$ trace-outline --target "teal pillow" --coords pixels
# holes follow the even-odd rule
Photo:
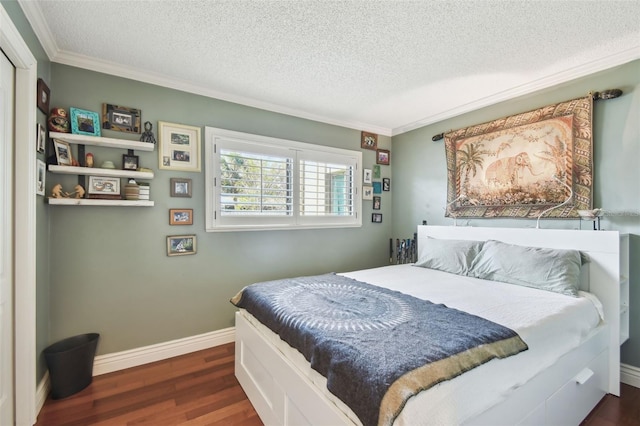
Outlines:
[[[471,265],[469,276],[483,279],[503,282],[550,291],[574,297],[578,296],[580,273],[583,258],[580,251],[530,247],[507,244],[499,241],[489,240],[483,246]]]
[[[437,239],[429,237],[425,240],[421,240],[418,244],[425,244],[419,248],[420,257],[414,266],[423,267],[461,275],[467,275],[472,262],[482,247],[483,241],[452,240],[446,239]]]

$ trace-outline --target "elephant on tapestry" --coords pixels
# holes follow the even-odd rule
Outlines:
[[[501,158],[491,163],[487,168],[485,172],[485,184],[488,186],[514,186],[518,184],[518,179],[522,177],[522,173],[526,167],[534,177],[540,174],[534,174],[531,164],[529,156],[526,152],[522,152],[514,156]]]

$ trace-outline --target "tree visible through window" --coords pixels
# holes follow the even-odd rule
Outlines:
[[[206,128],[207,146],[207,230],[276,229],[361,226],[360,210],[361,198],[358,189],[361,183],[359,168],[362,156],[361,152],[308,144],[234,132],[218,129]]]

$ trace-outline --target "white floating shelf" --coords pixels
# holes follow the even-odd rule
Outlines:
[[[152,151],[155,149],[155,145],[151,143],[103,137],[95,136],[88,136],[68,133],[54,132],[49,132],[49,137],[62,140],[72,144],[80,144],[113,148],[130,149],[144,151]]]
[[[86,206],[115,206],[138,207],[150,207],[154,206],[154,201],[146,200],[119,200],[97,199],[86,199],[64,198],[48,198],[48,203],[52,205],[70,205],[77,206],[75,205]]]
[[[143,172],[131,170],[110,169],[100,168],[94,168],[71,166],[49,165],[48,168],[49,172],[59,174],[83,175],[87,175],[109,177],[135,178],[142,179],[154,179],[154,172]]]

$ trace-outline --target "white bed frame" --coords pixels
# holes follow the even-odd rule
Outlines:
[[[514,391],[502,402],[468,422],[468,424],[578,425],[606,393],[620,396],[620,236],[616,231],[549,230],[516,228],[418,226],[418,251],[421,242],[428,236],[445,239],[485,240],[492,239],[514,244],[538,247],[578,249],[588,254],[590,261],[584,268],[583,279],[591,293],[595,294],[604,305],[605,324],[582,345],[563,356],[557,363]],[[353,421],[324,396],[316,386],[276,348],[270,342],[263,334],[240,314],[236,314],[236,331],[235,374],[263,422],[268,425],[352,425]]]

